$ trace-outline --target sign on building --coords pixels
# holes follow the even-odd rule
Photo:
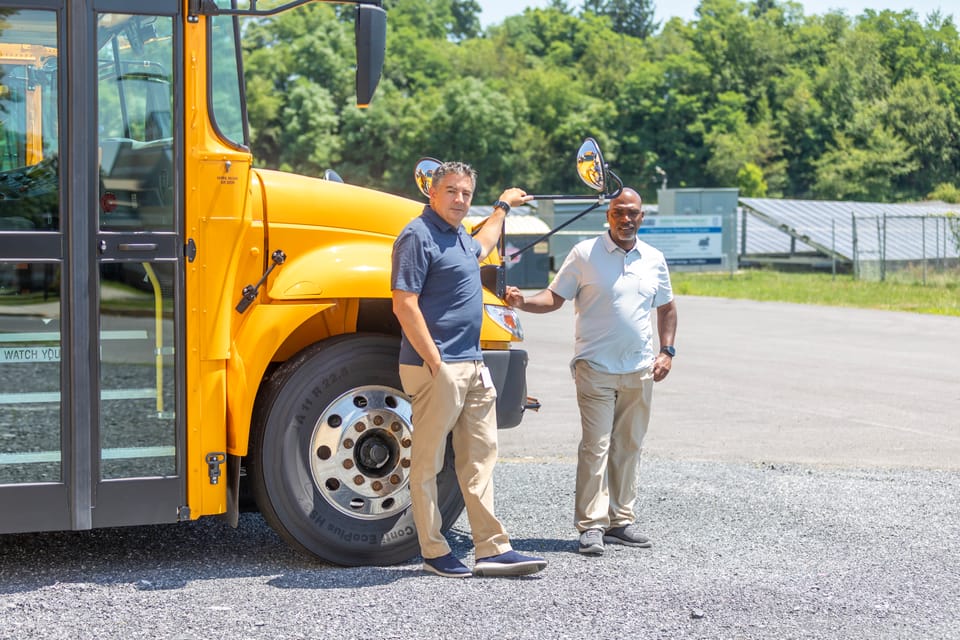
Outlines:
[[[663,252],[669,265],[721,265],[723,254],[722,231],[723,233],[722,219],[721,215],[701,216],[661,216],[646,217],[638,232],[639,238]]]

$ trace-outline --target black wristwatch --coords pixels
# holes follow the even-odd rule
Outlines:
[[[508,203],[502,200],[498,200],[493,203],[493,208],[499,208],[503,209],[505,214],[509,214],[511,207]]]
[[[672,358],[676,356],[676,349],[672,346],[664,346],[660,348],[660,353],[666,354]]]

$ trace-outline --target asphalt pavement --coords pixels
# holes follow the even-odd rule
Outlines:
[[[645,443],[645,452],[653,456],[690,460],[791,463],[848,467],[898,468],[903,467],[960,470],[960,318],[884,311],[682,296],[678,301],[677,355],[668,378],[655,386],[651,425]],[[520,314],[529,356],[528,393],[542,401],[543,409],[525,416],[520,428],[501,431],[501,453],[508,457],[568,458],[574,456],[579,436],[574,384],[568,366],[573,353],[574,305],[567,302],[560,310],[546,315]]]
[[[254,514],[244,514],[238,530],[212,518],[176,525],[0,536],[0,638],[471,638],[960,638],[960,557],[954,548],[960,536],[960,338],[960,318],[699,298],[680,297],[677,355],[670,377],[655,387],[654,418],[646,442],[637,510],[652,549],[610,547],[599,559],[578,555],[572,523],[574,463],[579,423],[567,364],[572,353],[573,315],[569,305],[549,316],[522,315],[530,362],[529,389],[544,405],[515,429],[501,431],[501,461],[496,472],[497,509],[519,551],[543,554],[550,564],[544,572],[523,579],[445,579],[421,574],[418,561],[392,567],[340,568],[314,562],[292,551]],[[469,523],[462,517],[449,535],[455,553],[472,563]]]

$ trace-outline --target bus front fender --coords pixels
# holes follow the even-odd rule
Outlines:
[[[335,302],[288,305],[256,305],[247,310],[248,317],[232,342],[227,365],[227,453],[243,457],[247,452],[253,408],[258,389],[269,364],[293,331],[328,309],[337,306]]]
[[[364,240],[318,247],[301,254],[289,257],[269,288],[269,298],[276,300],[300,300],[312,298],[391,298],[390,279],[392,240],[388,241]]]

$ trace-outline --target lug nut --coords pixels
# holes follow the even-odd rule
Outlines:
[[[355,444],[353,440],[349,438],[348,438],[343,441],[343,446],[348,449],[352,448]]]
[[[402,428],[399,422],[393,422],[391,425],[391,430],[394,432],[399,432]]]
[[[391,484],[398,485],[401,481],[401,479],[399,475],[395,474],[394,474],[390,476],[390,480]]]
[[[411,460],[407,458],[403,458],[401,461],[401,466],[404,468],[409,468],[411,464]]]
[[[406,438],[402,439],[401,443],[404,448],[409,448],[412,444],[412,440],[409,438]]]
[[[361,422],[359,422],[354,425],[355,430],[358,432],[363,432],[366,428],[366,426]]]
[[[374,425],[379,426],[383,424],[384,420],[382,416],[376,415],[373,419]]]
[[[379,481],[374,481],[371,486],[374,491],[378,491],[382,490],[383,486],[383,484]]]
[[[354,464],[354,463],[352,459],[345,459],[343,462],[343,467],[347,469],[349,469],[353,468]]]
[[[357,485],[362,485],[364,482],[364,478],[363,476],[358,474],[354,478],[354,483]]]

